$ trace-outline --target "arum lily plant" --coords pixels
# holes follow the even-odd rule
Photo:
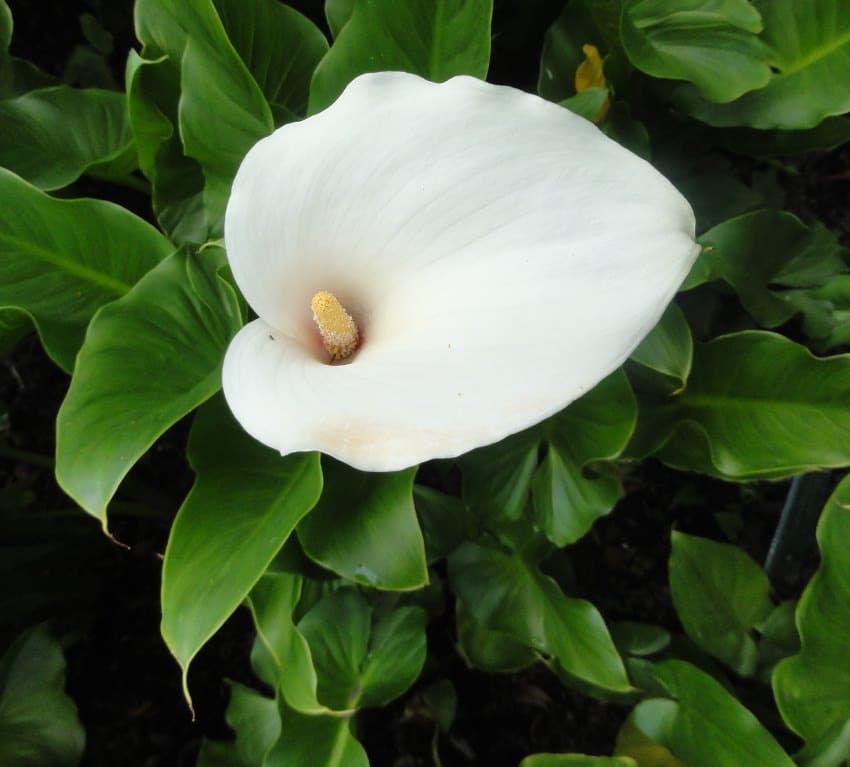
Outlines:
[[[0,604],[0,763],[103,767],[133,744],[133,763],[244,767],[364,767],[406,763],[530,767],[672,764],[694,767],[846,767],[850,752],[850,477],[850,277],[850,225],[843,200],[850,159],[850,4],[844,0],[641,0],[496,3],[491,0],[332,0],[288,5],[286,0],[138,0],[90,4],[68,62],[53,57],[71,46],[66,11],[52,38],[50,14],[17,13],[25,1],[0,0],[0,389]],[[55,483],[95,521],[70,512]],[[127,41],[130,4],[137,42]]]
[[[235,279],[258,318],[243,328],[230,344],[224,363],[223,388],[234,415],[251,435],[284,454],[317,449],[362,470],[393,471],[433,458],[453,457],[539,422],[582,395],[621,364],[658,320],[695,260],[694,217],[689,204],[662,175],[579,116],[533,95],[462,76],[437,85],[410,74],[390,72],[358,76],[332,106],[307,120],[285,126],[254,146],[240,165],[224,219],[226,250]]]

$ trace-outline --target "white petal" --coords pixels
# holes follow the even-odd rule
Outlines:
[[[261,319],[242,330],[226,354],[224,391],[237,419],[255,438],[284,452],[319,449],[364,470],[393,470],[435,457],[454,456],[531,425],[576,399],[619,365],[656,322],[696,257],[693,214],[688,204],[660,174],[569,111],[522,92],[463,77],[436,86],[409,74],[383,73],[358,77],[328,111],[281,129],[250,150],[237,175],[226,216],[226,246],[236,281]],[[323,365],[311,319],[309,300],[318,289],[333,291],[359,322],[365,341],[349,365]]]

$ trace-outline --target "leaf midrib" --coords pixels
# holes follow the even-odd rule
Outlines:
[[[836,410],[847,414],[850,403],[834,401],[805,401],[790,399],[784,400],[764,397],[759,394],[744,396],[739,395],[733,396],[705,394],[690,394],[686,392],[678,404],[682,407],[690,407],[707,410],[715,409],[719,405],[731,408],[751,408],[754,403],[771,407],[784,408],[791,406],[819,411],[828,410]]]
[[[30,241],[26,241],[8,233],[0,232],[0,244],[9,244],[13,250],[25,253],[30,253],[40,260],[56,267],[68,274],[122,296],[132,289],[130,285],[108,275],[104,274]]]
[[[787,68],[783,69],[776,79],[781,79],[789,77],[799,72],[817,62],[827,57],[850,42],[850,29],[844,34],[838,36],[822,47],[816,47],[806,55],[797,60],[793,65]]]

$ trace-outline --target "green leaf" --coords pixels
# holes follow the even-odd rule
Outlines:
[[[584,0],[571,0],[564,8],[560,15],[545,33],[537,85],[537,91],[540,96],[552,101],[561,102],[576,93],[575,82],[575,74],[578,67],[586,59],[581,46],[588,44],[594,45],[601,51],[604,47],[603,36]]]
[[[671,594],[677,614],[687,634],[699,647],[728,665],[739,675],[750,676],[754,673],[759,652],[751,633],[756,625],[767,617],[773,607],[769,597],[770,585],[764,571],[743,551],[737,547],[673,531],[669,569]]]
[[[32,331],[32,324],[29,318],[25,313],[15,309],[2,309],[0,312],[0,356],[2,356],[14,347],[16,343],[27,335]]]
[[[334,39],[338,37],[341,30],[352,16],[356,0],[325,0],[325,16],[332,35]]]
[[[767,617],[757,628],[761,636],[759,643],[759,668],[758,679],[770,685],[773,671],[778,662],[800,651],[800,641],[795,622],[797,602],[789,600],[778,604]]]
[[[333,102],[349,82],[362,73],[389,70],[410,72],[439,83],[461,73],[484,79],[489,67],[492,0],[409,0],[403,3],[388,3],[383,0],[356,0],[353,12],[328,53],[316,69],[310,90],[309,113],[316,113]]]
[[[109,165],[130,154],[123,170],[129,173],[133,168],[132,139],[127,119],[125,100],[123,94],[95,89],[81,90],[60,86],[31,92],[14,99],[0,102],[0,164],[16,173],[40,189],[51,190],[67,186],[85,172],[109,174]]]
[[[850,275],[837,275],[820,287],[786,291],[783,296],[792,306],[803,314],[803,331],[812,342],[813,349],[822,351],[850,343]]]
[[[184,681],[191,659],[248,595],[298,522],[312,508],[321,491],[322,478],[317,454],[294,454],[284,458],[247,436],[232,417],[220,397],[199,411],[190,436],[187,454],[197,477],[173,524],[164,560],[162,586],[162,636],[184,670]]]
[[[279,700],[279,710],[281,721],[281,736],[266,758],[262,767],[370,767],[367,755],[358,741],[352,735],[349,716],[306,715],[290,708],[283,700]]]
[[[194,767],[255,767],[252,765],[246,765],[240,762],[236,751],[235,744],[230,742],[223,742],[215,741],[204,738]]]
[[[504,632],[528,647],[552,656],[568,674],[607,690],[624,691],[631,689],[620,657],[616,650],[603,620],[595,608],[587,601],[566,597],[553,579],[543,574],[535,564],[518,556],[467,541],[449,557],[449,575],[452,589],[468,610],[475,621],[487,627]]]
[[[538,464],[539,436],[532,428],[509,437],[493,445],[474,450],[459,459],[462,475],[462,496],[465,503],[470,506],[480,519],[489,522],[499,519],[515,520],[520,518],[527,502],[532,480]]]
[[[298,537],[306,553],[316,562],[351,580],[374,588],[394,590],[413,590],[425,585],[428,579],[424,542],[417,520],[413,502],[413,484],[416,468],[390,473],[371,474],[357,471],[329,458],[323,463],[326,479],[324,492],[312,512],[298,526]]]
[[[757,719],[713,678],[689,664],[681,661],[673,660],[656,665],[655,673],[670,695],[677,703],[665,710],[667,721],[662,727],[663,738],[660,742],[691,767],[794,767],[794,763]],[[659,701],[650,700],[638,705],[633,714],[635,723],[641,730],[639,710]]]
[[[226,713],[227,722],[236,733],[235,749],[237,758],[246,765],[261,765],[263,759],[279,737],[281,725],[276,702],[272,699],[264,696],[249,688],[235,682],[229,682],[230,698]]]
[[[439,679],[422,692],[422,699],[425,704],[428,716],[438,725],[439,731],[446,733],[450,730],[457,714],[457,693],[454,685],[449,679]]]
[[[71,370],[88,324],[98,308],[126,294],[137,281],[172,250],[170,243],[151,226],[119,206],[96,200],[59,200],[49,197],[8,171],[0,170],[0,308],[16,308],[32,318],[46,351],[54,361],[66,370]]]
[[[741,128],[732,128],[722,131],[712,131],[711,135],[713,140],[717,145],[736,153],[743,154],[758,158],[773,158],[779,156],[797,155],[816,150],[829,150],[834,149],[850,141],[850,117],[829,117],[813,128],[798,130],[776,130],[772,131]]]
[[[446,494],[421,485],[414,485],[414,499],[417,516],[424,540],[429,564],[446,556],[466,539],[473,537],[478,527],[468,506],[455,496]]]
[[[180,72],[179,131],[186,155],[197,160],[203,171],[205,182],[203,197],[207,223],[213,233],[221,234],[223,214],[233,177],[241,160],[254,143],[272,131],[274,126],[271,111],[259,87],[229,40],[211,0],[186,3],[175,0],[138,0],[135,7],[137,33],[144,46],[143,55],[150,60],[165,55]]]
[[[294,623],[293,615],[301,597],[303,581],[302,576],[292,573],[267,571],[253,587],[247,601],[256,625],[258,642],[264,647],[272,666],[266,676],[274,676],[281,691],[289,706],[304,713],[322,713],[330,710],[318,701],[317,693],[318,681],[309,645]]]
[[[308,643],[318,681],[318,699],[329,708],[338,711],[385,705],[403,693],[417,679],[425,660],[425,612],[420,607],[400,607],[377,621],[365,598],[355,589],[345,588],[326,595],[304,615],[298,624],[298,630]]]
[[[620,370],[604,380],[588,393],[542,425],[542,437],[548,441],[548,453],[533,477],[532,492],[535,521],[553,543],[562,546],[575,542],[587,533],[596,519],[609,513],[623,492],[618,478],[605,476],[586,476],[586,469],[591,462],[614,459],[622,452],[631,437],[637,418],[635,399],[624,373]]]
[[[704,97],[715,102],[729,102],[754,89],[763,87],[770,79],[769,50],[757,36],[762,27],[759,12],[746,0],[680,0],[672,8],[667,0],[631,0],[624,5],[621,21],[621,32],[623,45],[632,63],[646,73],[659,78],[690,81],[695,84]]]
[[[166,57],[153,61],[145,61],[131,50],[127,60],[126,79],[128,111],[141,170],[151,183],[153,208],[160,225],[173,241],[179,244],[200,244],[211,238],[212,231],[206,220],[203,205],[203,173],[197,161],[184,156],[182,144],[176,128],[179,93],[179,72]]]
[[[214,0],[216,9],[229,39],[259,86],[272,110],[277,125],[302,116],[306,110],[311,79],[316,66],[328,50],[327,40],[315,24],[292,8],[275,0]]]
[[[764,327],[776,327],[791,318],[799,310],[779,287],[816,287],[827,283],[837,274],[848,270],[842,256],[843,250],[832,235],[821,226],[810,229],[792,214],[770,210],[762,210],[725,221],[702,235],[699,242],[705,247],[685,285],[686,289],[712,279],[723,279],[734,288],[746,310]]]
[[[229,681],[230,699],[226,712],[227,724],[237,733],[235,742],[204,741],[195,767],[261,767],[264,757],[280,737],[281,723],[276,701],[236,682]]]
[[[539,660],[537,653],[531,648],[516,639],[510,634],[483,626],[475,621],[462,601],[457,599],[455,609],[458,644],[460,652],[468,664],[480,669],[494,672],[511,673],[523,670]]]
[[[616,754],[632,758],[637,762],[638,767],[688,767],[659,742],[666,737],[676,712],[676,704],[667,700],[655,699],[643,702],[634,709],[619,730],[614,751]]]
[[[845,477],[835,490],[824,508],[818,527],[817,536],[821,557],[819,568],[804,592],[796,611],[796,619],[803,647],[799,653],[779,663],[772,677],[773,688],[778,707],[786,723],[809,744],[822,739],[832,730],[844,729],[850,720],[850,670],[847,663],[847,651],[850,634],[850,550],[847,545],[850,535],[850,477]]]
[[[737,170],[730,160],[715,151],[708,154],[680,156],[679,161],[684,167],[684,172],[675,178],[676,187],[686,198],[693,207],[697,223],[696,232],[701,234],[711,227],[737,216],[766,206],[765,195],[741,181],[737,176]],[[704,140],[707,144],[718,131],[712,131],[710,136],[705,136]]]
[[[822,468],[832,468],[850,465],[850,354],[817,359],[805,348],[779,335],[758,331],[749,331],[721,337],[696,347],[693,368],[687,388],[679,395],[661,403],[642,402],[635,443],[654,444],[653,450],[670,466],[734,480],[762,478],[776,479]]]
[[[669,631],[659,626],[644,623],[629,621],[620,621],[612,624],[610,628],[613,639],[619,651],[623,654],[638,656],[648,656],[658,653],[670,645],[671,639]]]
[[[232,57],[225,55],[222,41],[213,44],[190,37],[183,56],[181,72],[181,94],[179,117],[180,132],[187,156],[192,157],[200,163],[205,177],[204,202],[209,226],[215,234],[223,233],[223,217],[233,178],[243,157],[257,141],[272,132],[274,125],[270,110],[256,84],[241,64],[237,65]]]
[[[163,432],[220,389],[220,368],[225,348],[242,323],[235,291],[216,274],[222,259],[220,250],[209,248],[196,256],[179,250],[150,272],[124,297],[103,308],[92,322],[77,361],[71,385],[57,417],[57,480],[63,489],[106,527],[106,506],[126,473]]]
[[[602,127],[606,135],[642,158],[648,161],[651,157],[650,137],[644,124],[633,117],[629,105],[623,101],[615,101],[612,105]]]
[[[675,303],[671,303],[657,325],[645,338],[631,355],[631,360],[645,367],[675,380],[680,389],[686,384],[691,370],[693,355],[693,341],[689,325],[683,313]]]
[[[75,704],[65,693],[65,660],[60,646],[43,627],[37,627],[20,635],[0,658],[0,763],[13,767],[75,767],[81,759],[85,742],[85,734],[78,718]]]
[[[510,437],[494,445],[473,451],[460,460],[463,482],[463,498],[486,525],[498,521],[520,519],[532,489],[535,520],[550,539],[558,545],[574,542],[587,532],[597,518],[609,512],[621,494],[620,482],[613,477],[588,474],[590,463],[616,458],[627,444],[636,423],[636,404],[625,374],[620,370],[605,379],[581,398],[542,424]],[[548,445],[546,457],[538,468],[538,455],[543,442]]]
[[[5,0],[0,0],[0,55],[7,55],[12,36],[13,26],[13,19],[10,8]]]
[[[561,101],[560,104],[574,113],[592,122],[596,122],[596,119],[609,97],[607,88],[591,87],[573,96]]]
[[[701,120],[716,126],[746,125],[757,129],[806,129],[815,127],[828,116],[843,114],[850,110],[850,6],[843,0],[811,0],[802,4],[796,0],[757,0],[756,5],[760,11],[764,25],[763,38],[773,52],[772,62],[779,70],[763,88],[744,95],[732,103],[719,105],[705,102],[692,89],[683,88],[676,94],[675,103]]]
[[[618,757],[590,756],[578,754],[546,754],[542,753],[529,756],[523,759],[518,767],[641,767],[638,763],[628,757]]]

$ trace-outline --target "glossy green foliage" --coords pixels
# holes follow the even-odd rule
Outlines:
[[[562,101],[561,105],[578,115],[594,123],[597,116],[603,108],[609,97],[607,89],[598,87],[592,87]]]
[[[288,706],[303,713],[312,714],[326,713],[331,710],[317,699],[318,679],[307,640],[297,628],[295,613],[302,595],[304,580],[299,574],[269,569],[254,587],[247,601],[256,625],[258,644],[261,651],[257,656],[263,668],[262,676],[267,683],[279,689]]]
[[[746,94],[728,104],[713,104],[703,101],[692,91],[684,90],[677,94],[677,103],[700,119],[717,126],[747,125],[754,128],[795,130],[813,128],[828,116],[844,114],[850,107],[850,8],[844,0],[813,0],[803,3],[793,0],[757,0],[755,5],[760,12],[764,26],[763,39],[772,51],[771,62],[778,70],[764,87]]]
[[[673,531],[669,571],[671,595],[679,618],[686,632],[696,644],[728,665],[738,674],[748,676],[754,673],[758,657],[758,650],[752,634],[754,627],[767,617],[773,607],[769,597],[770,586],[764,571],[744,552],[734,545],[721,543]]]
[[[281,719],[281,736],[266,758],[263,767],[369,767],[369,760],[363,748],[352,733],[350,720],[348,716],[307,715],[289,708],[284,701],[279,701],[279,711]]]
[[[631,757],[611,757],[589,756],[578,754],[535,754],[522,760],[519,767],[641,767]]]
[[[10,308],[0,309],[0,355],[1,355],[12,349],[17,342],[31,332],[32,328],[31,323],[27,315],[22,311]]]
[[[539,656],[534,649],[508,632],[494,629],[477,622],[463,602],[459,598],[455,605],[456,622],[459,650],[468,663],[477,668],[495,672],[516,672],[526,668],[539,660]]]
[[[255,626],[250,662],[263,691],[229,682],[231,740],[204,742],[198,767],[369,767],[358,733],[423,717],[435,765],[462,740],[472,697],[453,671],[461,664],[524,681],[545,665],[580,704],[584,695],[633,708],[617,739],[586,754],[547,752],[531,740],[520,767],[839,767],[850,755],[848,479],[829,500],[818,533],[821,563],[809,586],[771,592],[766,575],[740,546],[673,531],[668,573],[673,615],[658,560],[647,563],[644,534],[664,544],[676,518],[687,531],[698,513],[713,512],[728,539],[758,548],[771,534],[769,513],[782,488],[723,487],[705,478],[746,482],[850,466],[850,260],[841,235],[844,143],[850,140],[850,12],[841,0],[570,0],[555,8],[487,0],[327,0],[307,17],[280,0],[135,0],[134,23],[140,45],[126,57],[125,92],[113,91],[71,88],[8,53],[13,31],[9,5],[0,4],[0,353],[34,328],[49,356],[74,377],[58,417],[56,474],[63,489],[106,528],[108,504],[134,528],[131,469],[175,425],[195,411],[186,454],[196,477],[172,524],[162,570],[162,637],[180,665],[187,697],[189,665],[214,634],[243,605]],[[312,452],[281,456],[243,433],[218,394],[224,351],[249,314],[229,275],[220,239],[231,182],[248,148],[278,127],[325,108],[360,73],[398,69],[440,82],[459,74],[487,78],[494,48],[493,80],[532,89],[534,72],[514,70],[514,53],[539,57],[538,94],[594,121],[609,101],[601,131],[656,165],[693,205],[702,253],[679,295],[625,364],[557,415],[471,454],[390,473],[364,473]],[[61,650],[41,629],[19,639],[0,662],[0,764],[74,764],[81,758],[83,735],[64,687]],[[16,471],[0,489],[1,526],[19,536],[1,547],[8,581],[46,559],[70,575],[60,590],[48,582],[33,603],[16,604],[13,588],[2,592],[6,612],[22,621],[68,594],[78,538],[19,548],[14,543],[42,523],[42,512],[19,505],[30,489]],[[108,197],[118,183],[130,187],[134,211],[152,212],[161,231],[106,201],[61,199],[83,186]],[[575,76],[589,44],[600,50],[606,83],[576,93]],[[20,451],[4,390],[0,404],[0,451]],[[642,613],[644,592],[602,593],[646,574],[654,607]],[[94,49],[108,53],[111,43],[92,19],[81,22]],[[527,49],[533,17],[547,31],[542,51]],[[600,209],[599,224],[616,229],[618,217]],[[805,743],[790,761],[796,735]]]
[[[353,711],[360,708],[384,705],[400,695],[417,679],[425,660],[425,613],[420,607],[403,606],[387,611],[375,610],[360,592],[352,588],[345,588],[325,594],[299,618],[296,614],[305,584],[301,577],[288,572],[270,571],[254,587],[249,600],[266,660],[266,677],[279,688],[288,709],[310,715]]]
[[[850,357],[843,355],[816,359],[807,349],[777,334],[753,331],[724,336],[697,346],[688,387],[679,394],[657,402],[644,403],[634,445],[655,453],[671,466],[729,479],[779,478],[814,469],[850,465],[850,446],[846,437],[850,424]]]
[[[162,636],[186,673],[190,660],[246,597],[299,521],[314,505],[321,491],[322,477],[317,454],[297,454],[284,458],[248,437],[235,422],[220,397],[200,410],[193,426],[187,454],[196,474],[196,483],[185,500],[172,527],[164,562],[162,588]]]
[[[621,21],[622,42],[632,63],[638,68],[654,77],[692,82],[707,99],[716,102],[729,102],[749,91],[765,86],[770,78],[770,51],[758,36],[762,26],[759,12],[746,0],[724,0],[708,3],[703,0],[681,0],[673,7],[665,0],[628,0],[624,5]]]
[[[253,143],[279,125],[301,116],[306,108],[310,80],[315,67],[327,50],[327,41],[315,25],[293,9],[272,0],[252,0],[246,3],[233,0],[193,0],[184,4],[166,0],[139,0],[135,9],[137,35],[144,45],[141,58],[132,52],[128,61],[127,84],[130,120],[138,146],[141,167],[152,183],[155,209],[162,225],[179,242],[199,243],[222,232],[222,218],[230,184],[241,159]]]
[[[365,72],[389,70],[412,72],[437,82],[462,74],[484,78],[487,73],[490,55],[490,24],[492,12],[492,0],[408,0],[404,3],[381,0],[356,0],[351,16],[340,31],[334,45],[315,71],[310,91],[309,112],[314,113],[331,104],[353,78]]]
[[[59,200],[49,197],[10,172],[0,168],[0,308],[13,308],[24,312],[32,319],[47,352],[56,363],[70,372],[88,324],[98,308],[125,295],[138,280],[173,249],[166,239],[149,225],[120,206],[97,200]]]
[[[630,438],[636,419],[636,409],[633,395],[623,374],[619,373],[607,378],[586,395],[557,415],[543,424],[541,434],[548,444],[547,454],[532,480],[534,519],[551,541],[560,546],[575,542],[589,530],[595,520],[610,511],[622,493],[621,484],[615,476],[587,474],[588,467],[594,462],[614,459],[621,453]]]
[[[425,660],[425,614],[421,607],[399,607],[380,619],[376,616],[363,595],[353,589],[341,589],[325,596],[302,617],[296,626],[309,646],[318,681],[318,698],[327,707],[336,710],[347,710],[385,705],[403,693],[417,679]]]
[[[14,99],[0,101],[0,164],[43,190],[52,190],[68,185],[84,173],[105,177],[122,176],[134,169],[135,155],[127,117],[125,97],[119,93],[95,89],[77,90],[63,85],[29,92]]]
[[[682,762],[660,761],[660,765],[670,766],[684,764],[690,767],[792,767],[794,763],[756,717],[709,675],[682,661],[668,661],[655,666],[654,673],[671,700],[654,698],[640,703],[630,715],[629,723],[645,735],[647,740],[661,745]],[[633,748],[618,745],[617,752],[628,755]]]
[[[670,379],[673,386],[680,390],[687,382],[693,361],[693,341],[690,328],[684,315],[675,303],[671,302],[658,324],[644,339],[633,352],[630,359],[638,364]]]
[[[845,478],[835,490],[824,509],[818,528],[817,535],[821,556],[819,568],[803,594],[796,612],[796,618],[802,643],[800,652],[777,665],[772,678],[774,693],[781,713],[787,724],[810,744],[825,750],[843,735],[845,754],[848,748],[847,731],[850,720],[850,669],[846,663],[848,642],[850,635],[850,555],[847,544],[850,533],[850,478]]]
[[[127,108],[141,170],[150,182],[153,208],[160,226],[175,243],[202,243],[209,237],[212,227],[205,214],[203,204],[203,175],[200,165],[194,160],[185,156],[177,127],[177,114],[179,95],[179,73],[172,62],[164,56],[152,61],[144,60],[132,50],[128,57],[126,73]]]
[[[415,470],[378,474],[359,472],[333,460],[325,460],[326,489],[312,513],[298,526],[298,535],[305,552],[318,563],[354,581],[376,588],[395,590],[417,589],[427,582],[425,547],[413,503],[413,482]]]
[[[727,220],[703,234],[700,239],[704,249],[685,286],[689,288],[710,280],[722,279],[732,286],[746,310],[763,327],[774,328],[787,321],[802,309],[807,314],[806,296],[814,290],[814,302],[819,290],[828,289],[836,278],[848,272],[847,253],[828,230],[820,226],[808,227],[792,214],[770,210],[762,210]]]
[[[422,485],[414,485],[413,494],[417,517],[425,543],[426,555],[429,564],[446,556],[465,540],[474,537],[478,527],[477,522],[469,507],[457,497]]]
[[[262,767],[267,753],[277,741],[280,735],[281,724],[276,702],[241,684],[229,682],[230,698],[226,713],[227,723],[236,734],[235,742],[227,742],[205,741],[197,760],[195,767]]]
[[[328,50],[328,43],[321,31],[307,18],[288,6],[274,0],[214,0],[216,10],[229,39],[259,86],[272,111],[275,124],[279,125],[304,115],[307,107],[310,81],[314,70]]]
[[[78,359],[72,382],[57,419],[56,477],[63,489],[87,511],[106,525],[106,507],[124,476],[147,449],[168,428],[220,389],[220,368],[223,351],[241,323],[240,310],[232,288],[216,274],[221,264],[221,250],[210,248],[198,254],[178,251],[149,272],[130,292],[101,311],[91,325]]]
[[[818,287],[789,290],[785,292],[784,297],[790,304],[800,311],[803,317],[803,329],[810,341],[810,345],[819,352],[847,345],[850,341],[850,274],[843,274],[832,277],[829,281]]]
[[[521,555],[474,543],[465,543],[449,557],[449,575],[452,588],[477,623],[506,634],[521,644],[553,658],[565,672],[601,688],[613,691],[625,691],[630,689],[621,658],[617,652],[602,618],[596,609],[588,602],[566,596],[554,580],[540,571],[537,564]]]
[[[356,0],[325,0],[324,7],[326,19],[334,40],[338,37],[341,30],[351,17]]]
[[[584,0],[571,0],[565,7],[557,19],[546,32],[541,56],[537,87],[538,94],[549,100],[560,102],[576,94],[575,81],[576,70],[585,58],[582,47],[588,44],[594,45],[604,55],[605,49],[603,34],[592,13],[592,6]]]
[[[195,767],[368,767],[368,760],[362,748],[351,733],[349,720],[347,716],[305,715],[290,708],[282,701],[276,701],[235,683],[231,683],[231,699],[227,712],[227,721],[236,734],[235,742],[205,741]]]
[[[137,33],[143,45],[143,57],[153,60],[165,55],[173,68],[179,69],[180,100],[177,117],[180,136],[186,155],[199,163],[204,175],[203,201],[207,225],[212,233],[222,232],[222,218],[231,182],[240,161],[250,147],[273,129],[272,113],[263,93],[231,43],[211,0],[194,0],[187,2],[172,0],[138,0],[135,7]]]
[[[0,658],[0,763],[13,767],[75,767],[81,759],[85,742],[85,734],[79,721],[75,704],[65,693],[65,660],[60,646],[44,627],[37,627],[20,635]]]
[[[521,517],[531,489],[534,519],[550,540],[558,545],[565,545],[581,538],[597,518],[609,512],[622,493],[618,478],[590,470],[595,464],[618,457],[629,441],[637,416],[634,397],[624,373],[618,372],[605,379],[588,393],[555,416],[539,425],[490,447],[472,452],[462,460],[464,500],[485,520],[505,519],[514,520]],[[538,455],[543,444],[547,447],[546,456],[538,467]]]

